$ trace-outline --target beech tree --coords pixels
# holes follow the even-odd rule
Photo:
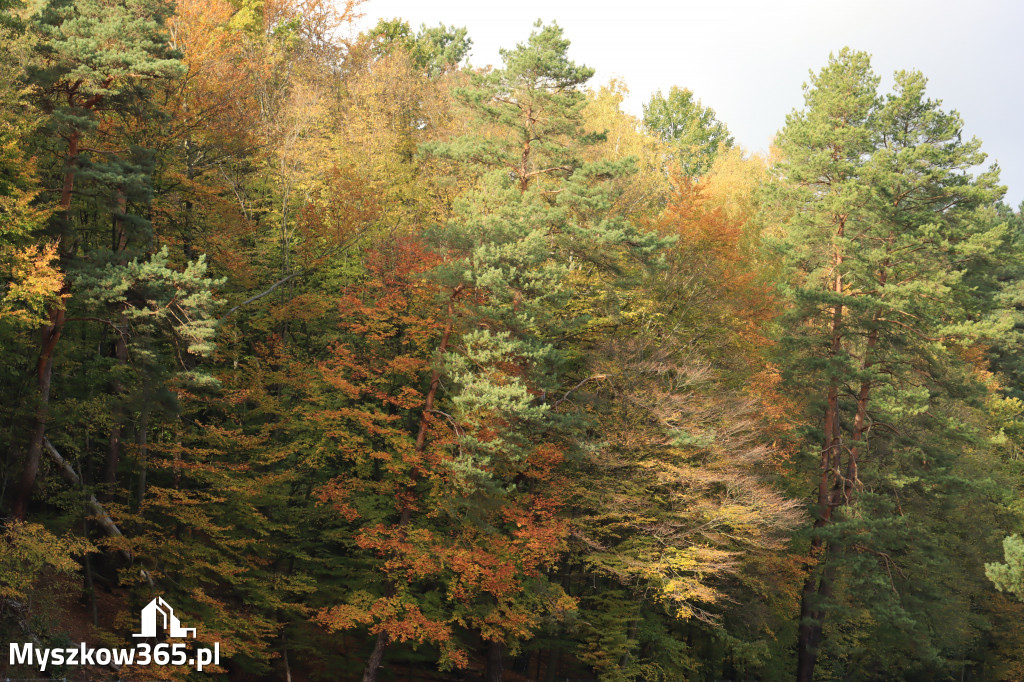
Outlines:
[[[57,296],[65,281],[59,269],[55,244],[44,238],[44,230],[50,211],[36,201],[42,189],[38,170],[22,145],[22,140],[32,135],[39,126],[40,112],[30,105],[27,86],[17,63],[18,57],[24,57],[29,47],[18,40],[24,29],[22,22],[0,22],[0,98],[9,105],[0,110],[0,245],[0,266],[3,270],[4,289],[0,294],[0,323],[11,328],[36,326],[46,320],[46,310],[57,304]]]
[[[717,118],[714,111],[696,99],[692,91],[673,86],[666,97],[658,90],[644,106],[643,122],[649,131],[669,144],[672,150],[671,159],[677,163],[682,173],[688,176],[701,176],[709,170],[720,150],[733,148],[734,140],[725,124]]]

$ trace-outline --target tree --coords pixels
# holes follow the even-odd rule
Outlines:
[[[606,85],[588,92],[587,104],[583,111],[586,132],[604,137],[584,150],[584,160],[591,163],[602,161],[620,162],[633,158],[637,170],[612,180],[613,184],[622,187],[616,191],[616,202],[611,211],[638,221],[654,215],[663,208],[671,185],[664,171],[665,144],[645,133],[640,121],[622,110],[622,105],[628,90],[624,82],[614,79]]]
[[[538,20],[528,42],[500,51],[505,67],[475,78],[473,86],[458,91],[478,119],[481,128],[495,126],[501,137],[492,141],[479,134],[466,136],[450,144],[425,146],[427,151],[480,166],[506,169],[523,193],[534,183],[543,183],[549,179],[569,178],[582,164],[578,148],[599,141],[600,135],[583,135],[580,114],[587,101],[582,87],[593,74],[593,69],[571,62],[566,55],[569,45],[557,24],[545,26]]]
[[[377,58],[392,54],[397,48],[406,52],[415,67],[429,77],[436,77],[459,66],[471,49],[472,42],[465,28],[448,27],[443,24],[436,27],[421,26],[420,30],[414,34],[407,22],[398,19],[382,20],[366,34],[366,38]]]
[[[897,72],[894,92],[881,99],[876,94],[877,81],[867,55],[844,48],[805,88],[805,110],[790,115],[779,139],[784,160],[778,168],[793,208],[778,247],[791,273],[779,290],[789,305],[781,347],[788,353],[788,379],[796,389],[815,392],[810,412],[824,415],[821,428],[810,441],[817,456],[817,489],[810,549],[817,566],[809,573],[803,590],[798,643],[798,680],[812,680],[826,617],[838,582],[848,578],[839,571],[870,571],[860,552],[877,551],[878,569],[890,570],[888,553],[872,547],[872,536],[882,546],[885,513],[868,491],[889,458],[927,477],[927,457],[915,453],[949,448],[946,420],[957,418],[941,411],[957,373],[956,347],[984,335],[997,334],[1006,324],[996,318],[979,319],[974,313],[974,289],[966,283],[973,264],[999,250],[1004,229],[979,218],[976,211],[1000,198],[995,171],[972,178],[967,172],[983,160],[978,140],[962,141],[960,118],[924,96],[925,79],[916,72]],[[902,437],[910,429],[918,433],[916,447]],[[866,458],[873,466],[861,469]]]
[[[57,296],[64,284],[64,278],[56,263],[57,255],[55,245],[44,238],[43,231],[51,212],[37,201],[42,188],[35,164],[22,146],[22,141],[32,135],[40,124],[42,116],[30,103],[28,90],[16,60],[30,49],[22,37],[24,26],[19,22],[4,23],[0,24],[0,100],[8,104],[0,112],[0,264],[5,285],[0,297],[0,325],[17,327],[35,327],[45,320],[46,310],[57,303]]]
[[[644,106],[643,121],[648,130],[670,145],[672,158],[679,166],[683,174],[689,176],[701,176],[709,170],[720,150],[732,148],[734,141],[725,124],[717,119],[713,110],[702,105],[700,101],[695,99],[692,91],[673,86],[666,97],[659,91],[653,95],[649,103]]]
[[[398,504],[380,525],[361,532],[361,546],[374,550],[387,579],[385,593],[356,612],[352,604],[335,611],[337,628],[367,623],[378,636],[363,678],[375,679],[387,644],[412,637],[441,645],[442,663],[461,663],[449,623],[460,623],[488,647],[488,679],[500,678],[504,648],[530,636],[542,616],[565,602],[541,569],[552,565],[560,549],[565,526],[556,514],[562,496],[560,466],[568,446],[566,420],[557,414],[557,394],[572,390],[568,383],[569,349],[561,340],[580,330],[587,320],[573,310],[574,281],[584,267],[597,273],[624,252],[642,257],[659,243],[619,218],[603,215],[611,203],[605,180],[625,171],[627,164],[584,163],[579,146],[598,137],[582,135],[583,84],[592,72],[567,60],[568,43],[556,26],[538,27],[527,43],[503,52],[505,68],[477,78],[462,94],[469,112],[495,135],[472,134],[449,142],[422,145],[425,154],[458,161],[477,184],[456,201],[451,219],[422,235],[437,263],[421,276],[435,287],[433,312],[419,314],[435,323],[435,345],[417,350],[434,356],[428,382],[404,398],[418,416],[395,420],[406,429],[401,465],[384,467],[380,477],[396,489],[385,496]],[[412,587],[429,578],[448,587],[439,604]],[[398,444],[388,437],[383,460]],[[398,293],[412,285],[387,287]],[[401,328],[388,322],[389,335]]]
[[[165,6],[144,0],[114,5],[91,1],[76,3],[54,0],[43,5],[26,26],[37,43],[25,74],[38,107],[47,115],[51,138],[66,143],[57,147],[63,174],[56,224],[57,252],[63,261],[74,255],[81,239],[73,232],[71,205],[76,177],[83,172],[112,185],[114,210],[124,240],[129,224],[124,213],[129,183],[138,188],[138,172],[132,159],[113,159],[107,168],[91,166],[81,152],[82,138],[98,128],[97,111],[129,107],[140,101],[138,88],[147,80],[179,74],[181,66],[168,49],[162,23],[166,16]],[[13,510],[17,518],[24,518],[39,467],[49,410],[54,354],[66,321],[65,301],[69,293],[67,285],[61,290],[61,300],[49,306],[46,324],[40,329],[40,345],[37,366],[36,409]]]

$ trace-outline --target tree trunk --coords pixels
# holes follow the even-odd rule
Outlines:
[[[68,214],[73,193],[74,180],[75,176],[74,164],[76,163],[81,139],[80,133],[74,131],[68,139],[68,154],[67,161],[59,206],[64,214],[66,228],[70,218]]]
[[[557,674],[560,663],[560,650],[556,649],[551,649],[549,651],[545,673],[544,682],[556,682]]]
[[[136,494],[136,510],[141,509],[146,490],[147,480],[148,433],[149,411],[148,403],[144,403],[142,407],[136,439],[136,443],[138,450],[137,460],[138,470],[138,474]]]
[[[798,663],[797,682],[812,682],[825,621],[824,603],[831,597],[836,569],[835,548],[827,545],[822,547],[821,562],[821,573],[817,576],[812,572],[806,580],[802,595],[801,606],[801,619],[798,635]]]
[[[822,567],[820,576],[813,571],[808,574],[802,591],[800,619],[798,626],[798,682],[808,682],[812,680],[822,633],[825,614],[820,604],[831,592],[831,575],[834,570],[834,562],[829,562],[828,549],[819,535],[812,538],[811,549]],[[840,488],[833,480],[840,469],[842,453],[842,441],[840,424],[838,380],[830,375],[826,396],[826,408],[823,427],[824,444],[820,456],[815,529],[820,529],[831,522],[834,509],[842,500],[845,487]],[[834,304],[832,312],[830,358],[836,357],[842,352],[844,305],[841,301]],[[843,252],[836,246],[833,257],[835,275],[832,286],[833,293],[841,297],[844,289],[842,276]],[[841,238],[845,229],[845,218],[840,218],[836,235]]]
[[[502,682],[504,670],[504,646],[502,642],[498,641],[490,641],[487,645],[487,661],[485,675],[485,682]]]
[[[115,403],[104,470],[103,482],[109,486],[111,495],[116,482],[118,464],[120,459],[121,441],[125,410],[121,402],[124,386],[115,373],[115,377],[111,383],[111,389],[115,398]],[[127,265],[127,260],[124,256],[124,251],[127,245],[127,232],[124,221],[126,213],[126,196],[123,188],[119,188],[117,195],[118,211],[114,218],[115,237],[112,248],[121,255],[119,262],[121,266]],[[126,310],[122,310],[120,322],[116,328],[115,353],[119,370],[128,364],[128,358],[126,340],[128,325]]]
[[[381,631],[377,637],[374,648],[367,662],[363,677],[361,682],[376,682],[379,670],[388,641],[387,632]]]
[[[67,292],[66,288],[60,292],[62,299],[53,305],[48,312],[50,323],[41,328],[40,352],[37,367],[36,407],[29,445],[13,508],[13,516],[21,521],[25,519],[35,480],[38,474],[49,411],[49,402],[52,374],[53,354],[62,332],[65,316],[63,297]],[[82,135],[76,131],[68,139],[67,162],[59,205],[64,217],[58,249],[61,254],[68,241],[67,236],[70,220],[70,205],[73,193],[75,173],[74,166],[77,160]],[[91,107],[95,102],[91,99],[88,103]]]
[[[52,375],[54,350],[62,332],[65,316],[63,306],[50,311],[50,324],[41,328],[41,349],[37,367],[37,378],[36,405],[29,445],[13,509],[14,516],[19,520],[25,519],[37,475],[39,470],[49,412],[49,403]]]
[[[287,638],[285,634],[282,631],[282,657],[285,675],[285,682],[292,682],[292,677],[289,658]]]
[[[117,481],[117,471],[120,458],[122,433],[124,418],[124,408],[121,402],[124,391],[124,386],[120,380],[115,378],[110,385],[116,402],[113,411],[113,420],[110,431],[107,454],[105,462],[103,482],[109,486],[112,491]],[[115,353],[119,370],[126,366],[128,362],[126,339],[127,329],[127,316],[122,312],[121,321],[117,328],[117,338],[115,342]]]

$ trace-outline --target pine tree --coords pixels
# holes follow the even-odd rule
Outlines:
[[[451,220],[425,233],[439,261],[425,276],[438,292],[433,317],[441,326],[429,381],[424,385],[413,432],[412,462],[429,456],[433,467],[403,474],[405,493],[392,493],[399,505],[389,521],[361,541],[378,553],[388,575],[388,588],[367,616],[378,636],[363,679],[375,679],[386,645],[431,622],[429,636],[439,645],[451,639],[446,622],[462,623],[489,647],[488,679],[500,676],[503,647],[529,636],[543,614],[561,603],[558,589],[548,584],[541,570],[557,557],[565,527],[555,514],[559,504],[559,467],[568,445],[565,419],[557,414],[558,396],[570,391],[570,351],[558,339],[584,330],[586,318],[573,312],[574,282],[579,277],[599,278],[612,272],[609,264],[628,251],[642,258],[660,243],[617,217],[603,217],[611,202],[604,180],[627,171],[628,164],[584,163],[580,146],[600,138],[582,134],[583,85],[592,72],[567,60],[568,44],[556,26],[538,27],[527,43],[503,52],[505,68],[477,78],[461,95],[480,126],[494,129],[495,136],[471,135],[450,142],[423,145],[424,153],[458,161],[477,185],[456,201]],[[424,557],[447,557],[446,570],[431,568],[450,592],[431,620],[422,619],[429,601],[415,597],[407,576],[423,579]],[[465,661],[443,653],[448,662]]]
[[[866,486],[884,471],[886,454],[923,476],[929,469],[925,452],[944,445],[932,438],[948,429],[952,414],[942,414],[957,362],[951,357],[956,345],[1005,329],[1005,320],[976,316],[973,288],[967,284],[972,266],[1000,249],[1004,229],[978,217],[977,209],[994,203],[1001,196],[994,171],[972,178],[967,172],[983,160],[978,140],[962,141],[960,118],[924,96],[925,79],[916,72],[897,72],[895,92],[879,99],[868,55],[843,49],[805,88],[806,110],[790,115],[779,139],[785,159],[779,170],[794,210],[778,243],[791,274],[781,290],[789,305],[784,342],[792,385],[817,394],[810,410],[824,414],[814,445],[817,487],[811,547],[817,566],[808,576],[803,592],[798,651],[800,680],[812,680],[825,620],[837,581],[848,579],[839,570],[867,571],[861,551],[872,551],[869,539],[854,537],[882,520],[867,521],[876,505]],[[912,446],[899,434],[914,429],[918,434],[918,446]]]
[[[95,132],[99,124],[98,111],[129,110],[145,100],[139,93],[146,80],[179,74],[181,66],[168,49],[162,22],[167,17],[164,4],[143,1],[112,5],[89,0],[79,3],[56,0],[46,3],[28,20],[27,31],[35,40],[35,51],[28,63],[26,77],[37,105],[48,117],[47,134],[64,171],[54,233],[62,262],[80,255],[79,249],[98,246],[89,237],[87,224],[73,225],[71,209],[76,179],[84,174],[111,193],[106,213],[113,216],[122,234],[112,250],[123,250],[130,226],[141,224],[127,216],[126,207],[132,192],[145,192],[145,169],[139,165],[139,154],[116,155],[109,163],[92,163],[89,155],[82,152],[83,137]],[[36,408],[14,506],[15,517],[24,518],[38,472],[48,417],[55,350],[67,320],[66,303],[70,290],[67,282],[60,292],[61,300],[52,304],[47,311],[48,322],[40,329],[40,346],[37,367]]]

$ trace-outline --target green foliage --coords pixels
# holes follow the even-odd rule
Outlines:
[[[741,154],[725,124],[684,88],[654,95],[640,121],[623,113],[624,83],[589,91],[593,70],[570,59],[570,43],[557,25],[540,23],[492,69],[470,70],[466,29],[384,20],[351,42],[339,38],[358,4],[248,0],[46,0],[27,7],[0,0],[0,425],[5,515],[32,519],[5,522],[0,555],[0,596],[6,633],[73,632],[121,647],[140,604],[161,593],[220,645],[224,678],[333,680],[431,674],[441,680],[513,672],[531,679],[663,680],[791,679],[795,657],[822,679],[1022,679],[1024,643],[1015,630],[1024,613],[1024,424],[1019,382],[1024,303],[1021,215],[1002,204],[996,167],[979,174],[980,142],[963,138],[961,116],[929,98],[921,74],[901,71],[886,95],[865,54],[843,49],[813,76],[778,139],[777,164]],[[119,674],[144,679],[190,672],[134,669]],[[68,622],[47,622],[58,603]]]
[[[448,27],[442,24],[436,27],[421,26],[420,30],[414,34],[407,23],[398,19],[386,20],[382,19],[366,36],[371,43],[376,54],[382,56],[391,53],[396,46],[407,52],[413,64],[428,76],[435,77],[458,66],[466,58],[473,44],[465,28]]]
[[[710,170],[718,153],[733,147],[734,141],[725,124],[717,119],[714,111],[695,99],[692,91],[672,86],[667,97],[658,91],[644,107],[643,123],[650,132],[670,145],[672,158],[679,166],[682,173],[687,176],[703,176]]]
[[[100,310],[123,309],[133,337],[142,338],[164,335],[174,346],[174,353],[180,357],[186,354],[205,355],[212,353],[214,347],[211,342],[215,333],[216,321],[211,314],[215,305],[212,292],[214,287],[224,283],[225,279],[213,280],[206,276],[206,258],[202,256],[179,271],[170,267],[168,249],[164,247],[144,261],[134,259],[120,267],[109,263],[100,272],[83,272],[74,280],[81,304],[88,309],[95,306]],[[144,363],[155,363],[152,351],[139,346],[134,361]]]
[[[135,94],[132,90],[137,83],[147,79],[173,77],[182,73],[182,66],[169,47],[167,34],[161,29],[169,8],[165,4],[143,0],[112,4],[95,0],[47,0],[29,22],[29,31],[35,39],[35,56],[26,69],[27,78],[34,88],[42,108],[52,115],[59,131],[90,130],[96,125],[90,112],[104,99],[102,107],[127,106]]]
[[[989,563],[985,565],[985,574],[1001,592],[1008,592],[1020,599],[1024,600],[1024,542],[1018,534],[1004,538],[1003,545],[1005,563]]]
[[[584,133],[581,114],[587,100],[582,88],[593,74],[593,69],[573,63],[567,56],[569,44],[556,23],[546,26],[538,21],[528,41],[513,49],[501,49],[504,67],[483,75],[474,75],[472,87],[455,91],[463,98],[477,122],[475,132],[450,143],[425,145],[425,151],[482,167],[502,169],[524,191],[533,183],[541,183],[570,177],[582,166],[581,147],[599,140],[601,136]],[[496,138],[481,133],[492,125],[500,132]],[[610,171],[595,165],[592,174],[605,174]]]
[[[820,652],[829,675],[859,679],[873,670],[899,671],[921,677],[949,674],[967,653],[965,646],[985,628],[981,620],[951,615],[966,613],[982,593],[979,558],[993,541],[991,528],[964,535],[951,531],[967,522],[960,516],[970,504],[983,504],[977,493],[998,471],[984,454],[987,448],[977,410],[985,392],[976,369],[965,358],[972,343],[1000,343],[1013,325],[1005,308],[986,302],[978,278],[1005,254],[1006,229],[986,214],[1002,195],[996,168],[972,178],[969,171],[984,160],[979,141],[961,139],[961,118],[925,96],[925,79],[917,72],[897,72],[893,92],[880,98],[867,54],[843,50],[805,88],[806,109],[790,115],[778,141],[783,155],[778,186],[793,207],[780,237],[769,241],[788,271],[779,289],[788,306],[780,328],[779,359],[792,390],[807,393],[807,441],[803,472],[819,483],[809,546],[821,563],[806,582],[800,646],[801,671],[813,668],[820,636],[825,638]],[[946,581],[959,572],[964,589],[954,594]],[[812,420],[824,413],[823,428]]]

